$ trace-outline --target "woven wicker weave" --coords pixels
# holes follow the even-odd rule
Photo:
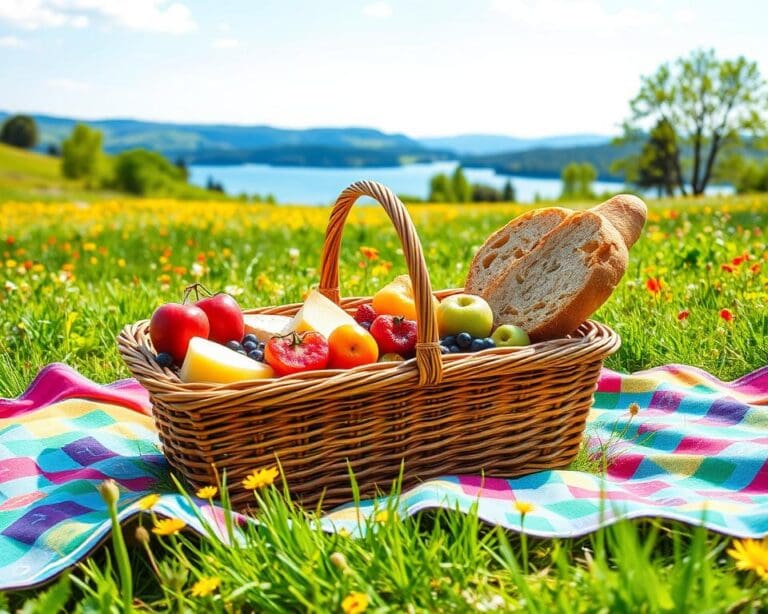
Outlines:
[[[313,506],[321,499],[326,507],[351,499],[349,468],[354,472],[363,496],[389,490],[404,461],[403,481],[405,488],[425,479],[445,474],[480,474],[509,477],[567,465],[577,454],[603,358],[618,350],[620,339],[609,327],[588,321],[570,337],[519,348],[497,348],[470,354],[444,355],[440,354],[431,286],[418,237],[405,207],[388,188],[367,180],[353,184],[342,193],[332,210],[322,254],[320,291],[350,312],[371,297],[338,298],[338,256],[344,224],[349,210],[361,195],[374,197],[388,213],[399,235],[415,292],[418,324],[416,359],[398,363],[379,363],[348,370],[313,371],[278,378],[221,385],[182,383],[174,372],[156,365],[145,320],[125,327],[118,337],[119,350],[132,373],[149,392],[154,406],[154,417],[168,462],[195,487],[215,483],[214,469],[227,472],[233,504],[243,508],[253,497],[239,483],[252,470],[280,463],[294,499]],[[302,304],[255,309],[248,312],[294,315]],[[463,290],[454,289],[434,292],[439,299]]]

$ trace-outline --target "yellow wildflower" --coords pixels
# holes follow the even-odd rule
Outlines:
[[[203,499],[212,499],[218,492],[218,488],[215,486],[206,486],[197,490],[196,496]]]
[[[221,582],[220,578],[216,577],[211,577],[203,576],[191,587],[191,595],[194,597],[204,597],[211,594],[220,586]]]
[[[158,535],[164,535],[164,536],[176,534],[186,526],[186,522],[178,518],[171,518],[167,519],[163,519],[155,521],[155,525],[152,532]]]
[[[369,604],[369,599],[367,594],[359,592],[352,592],[343,599],[341,606],[344,614],[358,614],[364,612],[367,608]]]
[[[279,474],[277,467],[269,467],[271,468],[257,470],[248,475],[242,482],[243,486],[248,490],[255,490],[263,487],[272,485]]]
[[[737,568],[743,570],[751,570],[756,572],[763,579],[768,580],[768,539],[764,539],[760,541],[749,539],[739,540],[733,542],[733,548],[726,551],[730,556],[735,559]]]
[[[532,503],[524,501],[516,500],[514,504],[515,509],[522,515],[528,514],[533,511],[534,507]]]
[[[374,514],[374,522],[387,523],[391,518],[393,521],[397,521],[398,517],[396,512],[391,513],[387,510],[380,510]]]
[[[160,495],[155,493],[144,496],[136,503],[140,509],[144,511],[150,510],[157,504],[160,499]]]
[[[92,242],[87,242],[83,244],[83,250],[87,252],[96,250],[96,244]]]

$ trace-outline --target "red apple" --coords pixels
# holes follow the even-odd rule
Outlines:
[[[220,293],[196,301],[195,305],[205,312],[208,318],[210,326],[209,339],[222,344],[232,340],[240,342],[244,335],[244,320],[242,311],[236,300],[231,296],[225,293]]]
[[[178,364],[184,361],[190,339],[194,337],[208,338],[210,327],[208,317],[204,311],[195,305],[189,304],[167,303],[157,308],[154,312],[150,321],[150,337],[153,345],[158,353],[164,352],[170,354]]]

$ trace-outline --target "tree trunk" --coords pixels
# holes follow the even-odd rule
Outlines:
[[[700,191],[696,194],[701,194],[705,192],[706,187],[710,180],[716,157],[719,150],[721,137],[719,132],[715,132],[706,162],[705,171],[700,187]]]
[[[681,167],[679,150],[674,153],[673,162],[678,185],[682,196],[687,196],[684,179]]]
[[[701,163],[701,147],[702,131],[701,127],[698,126],[694,137],[693,158],[693,163],[692,180],[691,185],[693,194],[695,195],[699,194],[699,174]]]

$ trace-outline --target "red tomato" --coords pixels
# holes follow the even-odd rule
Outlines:
[[[208,317],[204,311],[195,305],[189,304],[167,303],[157,308],[153,314],[150,323],[150,338],[155,349],[159,353],[165,352],[171,355],[177,363],[183,362],[189,342],[194,337],[208,338],[210,327]]]
[[[344,324],[333,330],[328,339],[330,357],[329,362],[329,368],[345,369],[376,362],[378,358],[378,347],[374,338],[361,326],[357,324]]]
[[[323,369],[328,366],[329,358],[329,348],[328,343],[323,335],[313,331],[301,334],[293,333],[288,335],[272,337],[266,344],[264,354],[265,362],[272,366],[277,375],[284,375],[311,370]]]
[[[204,311],[208,318],[210,325],[209,339],[223,345],[232,340],[240,342],[244,335],[244,322],[242,310],[236,300],[224,292],[196,301],[195,305]]]
[[[406,357],[410,356],[415,349],[417,334],[417,323],[413,320],[409,320],[398,316],[386,315],[379,315],[370,326],[370,332],[377,342],[381,354],[396,353]]]

